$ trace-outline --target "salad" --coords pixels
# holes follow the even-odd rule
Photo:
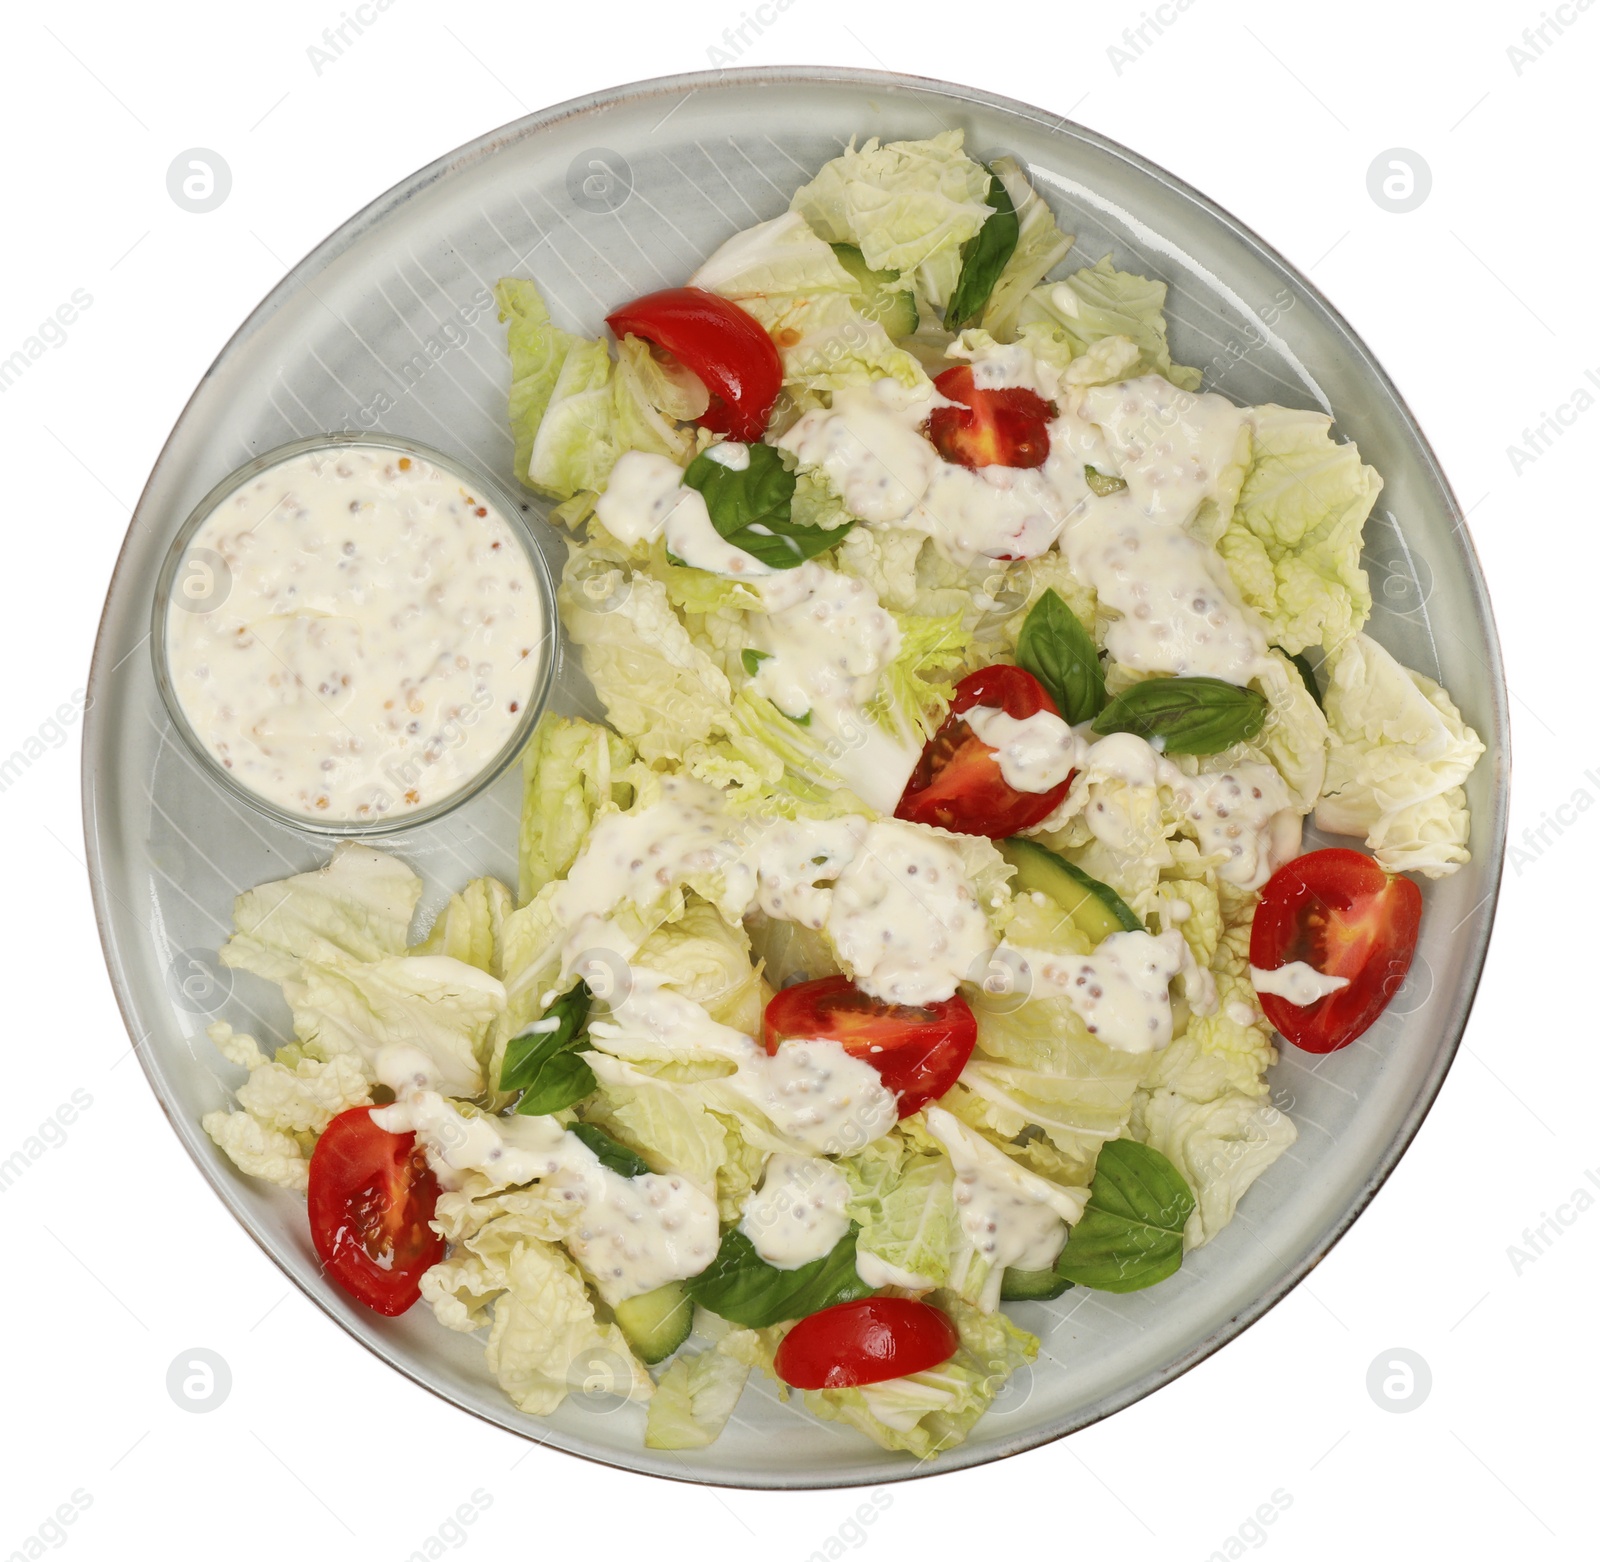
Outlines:
[[[501,280],[516,472],[566,534],[561,622],[596,696],[592,719],[546,713],[525,750],[518,885],[474,879],[410,942],[422,882],[398,856],[348,841],[321,867],[241,894],[222,962],[282,986],[295,1038],[272,1052],[221,1022],[211,1037],[247,1077],[204,1127],[242,1171],[303,1192],[328,1280],[384,1316],[424,1303],[445,1328],[484,1335],[487,1366],[519,1409],[538,1415],[596,1389],[643,1402],[649,1447],[699,1449],[718,1437],[753,1371],[886,1447],[926,1458],[959,1443],[1037,1344],[1028,1311],[1076,1286],[1123,1294],[1159,1283],[1220,1231],[1296,1134],[1268,1094],[1278,1037],[1318,1054],[1346,1047],[1371,1026],[1407,973],[1423,908],[1417,883],[1468,861],[1465,780],[1483,750],[1447,694],[1362,633],[1372,603],[1359,548],[1381,480],[1318,412],[1234,405],[1169,356],[1162,282],[1067,260],[1073,244],[1015,160],[976,161],[954,131],[923,141],[852,146],[796,191],[786,213],[730,237],[683,285],[621,304],[598,340],[556,326],[532,279]],[[1301,850],[1305,820],[1366,848]]]

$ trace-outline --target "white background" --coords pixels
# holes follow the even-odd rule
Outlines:
[[[1377,0],[1312,7],[1196,0],[1118,72],[1107,51],[1144,14],[1139,4],[885,5],[797,0],[739,52],[740,64],[833,63],[953,77],[1070,115],[1166,166],[1229,208],[1314,278],[1388,366],[1436,446],[1469,514],[1505,641],[1517,748],[1511,863],[1488,968],[1462,1055],[1412,1150],[1367,1213],[1312,1277],[1244,1337],[1156,1396],[1069,1441],[977,1471],[891,1488],[871,1529],[850,1527],[864,1493],[752,1494],[650,1482],[535,1449],[426,1396],[370,1357],[289,1286],[208,1191],[167,1128],[128,1047],[99,957],[81,858],[76,727],[51,725],[55,708],[81,698],[99,606],[133,504],[170,426],[217,349],[290,263],[385,188],[450,148],[528,110],[627,80],[707,67],[744,7],[399,0],[320,75],[308,56],[341,0],[276,0],[273,5],[12,6],[4,27],[7,199],[0,359],[81,287],[93,303],[0,399],[7,553],[0,753],[42,733],[46,753],[0,795],[7,931],[0,1160],[78,1090],[93,1103],[4,1193],[0,1558],[25,1545],[74,1490],[89,1506],[43,1541],[86,1556],[406,1557],[439,1535],[475,1553],[806,1557],[819,1550],[939,1556],[1033,1549],[1167,1561],[1266,1549],[1279,1556],[1581,1556],[1593,1546],[1594,1283],[1600,1278],[1600,1213],[1566,1203],[1600,1162],[1592,979],[1600,814],[1561,805],[1600,799],[1594,665],[1597,410],[1571,405],[1587,368],[1599,375],[1593,202],[1600,11],[1555,10],[1570,23],[1517,66],[1508,54],[1540,5],[1408,6]],[[230,198],[205,216],[179,209],[165,189],[168,163],[193,146],[216,148],[233,169]],[[169,1362],[193,1346],[220,1352],[233,1372],[229,1399],[209,1415],[184,1414],[164,1388]],[[1368,165],[1395,146],[1418,152],[1432,169],[1432,194],[1409,214],[1386,212],[1367,193]],[[1432,1393],[1409,1414],[1380,1409],[1365,1387],[1370,1363],[1401,1346],[1430,1366]],[[1566,403],[1572,429],[1518,471],[1507,449]],[[1571,1218],[1530,1262],[1509,1253],[1546,1216]],[[446,1524],[475,1491],[490,1504],[469,1530]],[[1281,1510],[1270,1529],[1247,1522],[1277,1491]]]

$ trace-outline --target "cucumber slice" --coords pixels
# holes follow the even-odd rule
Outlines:
[[[642,1363],[653,1365],[667,1358],[683,1344],[692,1329],[693,1305],[680,1282],[673,1282],[617,1304],[614,1309],[615,1320]]]
[[[890,338],[898,340],[915,332],[919,323],[919,316],[913,292],[897,285],[900,274],[893,271],[876,271],[869,268],[859,247],[843,244],[830,246],[845,269],[865,290],[865,298],[859,307],[864,317],[882,324]]]
[[[1004,858],[1016,868],[1015,887],[1023,891],[1041,891],[1059,904],[1074,925],[1096,945],[1109,934],[1121,931],[1144,931],[1144,924],[1115,891],[1054,852],[1025,837],[1011,837],[997,843]]]
[[[1056,1298],[1072,1287],[1072,1282],[1057,1275],[1053,1269],[1037,1270],[1023,1270],[1008,1267],[1004,1272],[1000,1296],[1001,1301],[1036,1300],[1047,1300]]]

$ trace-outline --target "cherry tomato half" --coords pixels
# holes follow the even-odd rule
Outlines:
[[[1057,415],[1054,405],[1033,391],[1022,388],[983,389],[975,386],[971,366],[961,365],[941,373],[933,383],[940,395],[961,405],[934,409],[927,421],[924,432],[945,460],[971,468],[993,465],[1016,468],[1034,468],[1043,464],[1051,450],[1047,424]]]
[[[779,991],[766,1006],[763,1037],[768,1054],[775,1054],[781,1041],[793,1038],[838,1042],[848,1054],[871,1064],[882,1077],[885,1087],[899,1095],[899,1117],[908,1117],[952,1088],[974,1049],[977,1032],[975,1016],[960,994],[927,1006],[903,1006],[884,1003],[858,990],[847,976],[838,975],[795,985]]]
[[[783,383],[781,357],[766,330],[752,315],[720,296],[698,288],[682,287],[649,294],[609,314],[606,322],[619,339],[628,333],[649,341],[673,355],[703,381],[712,397],[707,411],[697,420],[702,426],[746,442],[759,440]]]
[[[1019,792],[1004,780],[993,748],[981,741],[962,718],[962,712],[979,705],[1000,709],[1019,721],[1044,710],[1059,715],[1054,702],[1037,679],[1021,668],[997,664],[967,675],[957,685],[948,716],[926,746],[896,808],[896,818],[995,839],[1017,834],[1047,818],[1064,797],[1073,777],[1042,793]]]
[[[889,1297],[870,1297],[828,1307],[801,1320],[783,1339],[773,1361],[779,1378],[793,1387],[804,1389],[841,1388],[876,1383],[926,1370],[951,1358],[960,1346],[960,1336],[948,1315],[923,1301]]]
[[[334,1280],[357,1300],[386,1317],[403,1313],[419,1298],[419,1277],[444,1257],[445,1243],[429,1226],[440,1189],[411,1133],[393,1134],[374,1124],[369,1107],[356,1107],[334,1117],[316,1144],[309,1166],[308,1211],[314,1247]]]
[[[1278,870],[1263,888],[1252,927],[1250,962],[1265,971],[1300,960],[1327,975],[1347,978],[1349,985],[1305,1006],[1268,993],[1259,996],[1265,1015],[1286,1039],[1310,1053],[1328,1053],[1347,1046],[1374,1023],[1404,981],[1415,951],[1422,906],[1420,890],[1412,880],[1387,873],[1370,857],[1349,849],[1323,849],[1303,855]]]

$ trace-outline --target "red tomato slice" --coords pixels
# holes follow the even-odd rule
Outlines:
[[[649,341],[673,355],[703,381],[712,397],[708,409],[697,421],[705,427],[746,442],[760,440],[783,383],[780,355],[766,330],[752,315],[722,297],[699,288],[683,287],[652,293],[620,308],[606,318],[617,338],[631,334]]]
[[[945,460],[971,468],[993,465],[1016,468],[1034,468],[1043,464],[1051,450],[1047,425],[1057,415],[1055,406],[1031,390],[1021,388],[977,389],[970,366],[962,365],[939,374],[934,383],[940,395],[961,405],[934,409],[923,430]]]
[[[411,1133],[393,1134],[374,1124],[370,1108],[358,1106],[334,1117],[316,1144],[309,1166],[308,1211],[314,1247],[331,1276],[352,1296],[383,1316],[401,1315],[418,1299],[420,1275],[443,1258],[446,1244],[429,1226],[440,1189]]]
[[[1019,721],[1042,710],[1059,715],[1054,702],[1036,678],[1022,668],[996,664],[968,675],[957,684],[948,716],[926,746],[896,808],[896,818],[997,839],[1016,834],[1044,820],[1064,798],[1072,777],[1043,793],[1019,792],[1004,781],[993,747],[981,741],[962,718],[962,712],[979,705],[998,708]]]
[[[889,1297],[870,1297],[828,1307],[801,1320],[789,1331],[777,1349],[774,1364],[779,1377],[793,1387],[804,1389],[841,1388],[876,1383],[926,1370],[948,1360],[960,1347],[959,1333],[948,1315],[923,1301]]]
[[[1349,849],[1322,849],[1286,863],[1264,886],[1252,927],[1250,962],[1265,971],[1300,960],[1326,975],[1346,977],[1349,985],[1304,1007],[1272,994],[1259,995],[1264,1014],[1286,1039],[1310,1053],[1328,1053],[1349,1045],[1374,1023],[1403,983],[1413,958],[1422,910],[1421,892],[1412,880],[1387,873],[1370,857]]]
[[[959,993],[934,1005],[911,1007],[883,1003],[858,990],[848,977],[840,975],[798,984],[779,991],[766,1006],[763,1037],[768,1054],[775,1054],[781,1041],[794,1038],[838,1042],[848,1054],[871,1064],[882,1077],[885,1087],[899,1095],[899,1117],[906,1118],[951,1089],[974,1049],[977,1032],[975,1016]]]

